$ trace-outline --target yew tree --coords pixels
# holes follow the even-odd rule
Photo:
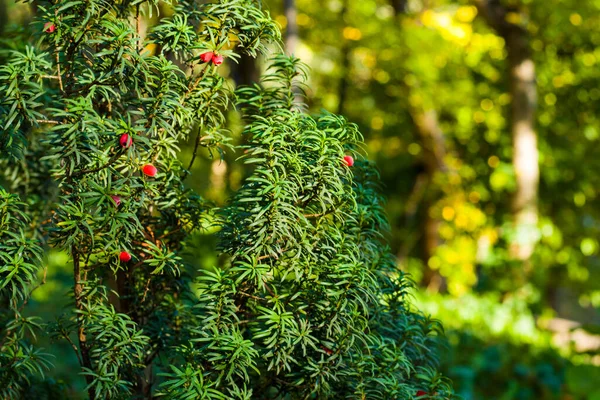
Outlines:
[[[358,127],[342,117],[326,113],[311,117],[298,102],[306,80],[306,68],[299,60],[280,54],[280,30],[256,0],[233,0],[160,2],[156,0],[58,0],[33,2],[37,19],[2,42],[0,50],[0,161],[2,169],[0,207],[0,398],[64,398],[64,387],[47,378],[49,369],[62,361],[35,343],[41,334],[70,343],[82,369],[69,385],[81,378],[88,399],[328,399],[445,399],[453,397],[449,382],[438,373],[436,350],[441,327],[410,305],[411,280],[398,269],[384,239],[387,225],[375,167],[364,159]],[[216,208],[186,186],[196,159],[235,150],[246,171],[244,182],[225,207]],[[68,253],[73,275],[70,307],[54,322],[25,313],[32,292],[46,281],[44,251],[51,248]],[[228,262],[211,270],[193,271],[181,255],[191,251],[189,237],[208,223],[217,226],[220,255]],[[269,59],[267,72],[256,85],[234,89],[221,71],[223,64],[235,63],[241,54]],[[244,122],[242,145],[230,146],[229,118],[232,108],[240,112]],[[192,138],[192,162],[182,164],[179,149]],[[169,3],[173,12],[163,15],[164,2]],[[146,20],[157,21],[146,30],[142,25]]]

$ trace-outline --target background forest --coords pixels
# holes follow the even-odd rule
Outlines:
[[[306,97],[310,113],[324,109],[343,114],[359,126],[365,137],[364,156],[378,163],[391,227],[389,238],[399,268],[410,273],[420,289],[414,293],[417,306],[442,322],[448,335],[443,355],[443,372],[453,380],[457,393],[466,399],[600,399],[600,262],[598,190],[600,179],[600,0],[265,0],[265,6],[284,31],[286,51],[299,57],[311,68]],[[206,151],[195,165],[189,186],[219,206],[238,188],[245,173],[234,152],[211,154]],[[32,312],[50,321],[69,302],[65,294],[72,284],[67,254],[50,251],[47,255],[48,276],[31,301]],[[195,235],[187,261],[203,269],[219,264],[209,222],[205,233]],[[232,86],[255,83],[266,65],[243,56],[237,65],[231,62],[221,68]],[[25,24],[33,17],[29,5],[0,0],[0,33],[10,24]],[[49,373],[58,382],[78,370],[78,363],[66,344],[46,344],[63,362]],[[171,11],[163,4],[160,14],[142,21],[147,27]],[[193,143],[181,143],[186,164],[192,156]],[[240,126],[229,126],[239,137]]]

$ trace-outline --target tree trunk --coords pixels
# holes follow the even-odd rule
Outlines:
[[[506,38],[508,49],[510,68],[512,104],[512,116],[511,127],[513,142],[513,164],[516,175],[517,189],[512,200],[512,208],[517,235],[517,239],[510,245],[510,252],[512,257],[522,261],[529,260],[534,250],[537,239],[536,232],[538,217],[539,158],[536,133],[534,129],[536,104],[535,66],[530,53],[526,37],[518,32],[514,31]]]
[[[7,7],[6,0],[0,0],[0,34],[2,34],[5,28],[7,21]]]
[[[232,74],[233,78],[236,83],[236,86],[251,85],[258,82],[260,77],[259,71],[257,65],[256,60],[250,56],[242,53],[238,53],[240,54],[239,64],[234,64]]]
[[[287,26],[285,32],[285,47],[288,54],[294,55],[297,49],[299,38],[297,23],[297,11],[295,3],[295,0],[284,0],[284,14],[286,18],[287,22]]]
[[[404,13],[407,11],[407,4],[408,0],[390,0],[391,5],[394,9],[394,12],[396,15]]]
[[[431,191],[433,179],[439,173],[448,173],[449,169],[446,163],[446,146],[444,133],[440,126],[438,115],[435,109],[414,103],[416,104],[411,106],[409,111],[422,145],[424,154],[423,158],[425,172],[418,176],[415,188],[422,192],[417,200],[422,203],[424,210],[421,228],[422,240],[422,258],[426,265],[421,283],[436,292],[446,290],[447,284],[443,276],[436,270],[431,269],[427,265],[430,258],[435,255],[436,250],[442,242],[439,231],[441,221],[431,215],[429,211],[438,194],[427,196],[427,192]],[[397,17],[407,10],[407,0],[389,0]],[[407,213],[413,212],[416,207],[412,194],[407,203]],[[406,87],[410,98],[413,89]],[[424,186],[421,190],[420,186]]]
[[[519,10],[509,10],[501,4],[499,0],[474,0],[480,13],[505,41],[508,54],[508,68],[512,101],[511,108],[511,131],[513,143],[513,165],[516,175],[516,190],[512,199],[512,209],[515,233],[509,248],[511,257],[524,262],[528,262],[534,250],[537,239],[539,168],[539,154],[537,144],[537,136],[535,130],[535,114],[537,106],[537,97],[535,67],[531,54],[528,33],[523,27],[507,20],[507,13]]]
[[[439,173],[445,173],[449,171],[445,161],[446,153],[446,148],[444,134],[439,124],[438,116],[436,110],[430,109],[425,111],[413,107],[411,110],[411,115],[420,138],[424,151],[424,159],[429,185],[434,181],[434,177]],[[423,245],[424,259],[426,263],[435,254],[436,250],[442,241],[439,234],[440,220],[432,216],[429,211],[433,201],[429,199],[424,200],[425,212],[423,223]],[[444,291],[446,288],[446,282],[439,272],[426,267],[422,283],[435,292]]]
[[[348,80],[350,69],[350,46],[349,41],[342,36],[341,59],[341,76],[338,89],[338,105],[337,114],[344,114],[344,109],[347,96],[348,86]],[[340,14],[340,19],[345,27],[345,21],[348,10],[348,0],[344,0]]]

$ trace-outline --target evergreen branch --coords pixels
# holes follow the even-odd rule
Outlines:
[[[77,177],[86,174],[98,172],[108,167],[114,163],[121,155],[121,151],[119,151],[113,155],[105,164],[96,168],[89,169],[85,170],[81,170],[74,173],[69,176],[69,178]]]

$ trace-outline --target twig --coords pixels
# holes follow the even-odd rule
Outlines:
[[[37,284],[34,288],[32,288],[27,297],[23,302],[20,308],[19,307],[19,312],[23,311],[22,310],[26,305],[30,299],[34,291],[38,289],[38,288],[46,283],[47,273],[47,266],[44,266],[43,273],[43,277],[41,282]]]
[[[209,63],[207,63],[204,68],[200,73],[199,75],[192,85],[185,94],[181,104],[184,105],[187,98],[192,91],[197,87],[201,80],[205,77],[207,73],[210,68]]]
[[[120,157],[121,153],[122,152],[118,152],[110,158],[108,162],[101,166],[96,168],[84,170],[79,171],[69,176],[69,178],[75,177],[86,174],[90,173],[97,172],[109,166],[113,163]]]
[[[195,161],[197,155],[197,151],[200,143],[205,139],[209,137],[208,135],[202,136],[200,136],[200,130],[199,130],[197,135],[193,152],[192,158],[187,169],[184,173],[184,175],[180,178],[183,180],[189,175],[192,167]]]
[[[144,302],[148,291],[149,290],[149,286],[151,279],[152,278],[148,278],[147,282],[146,283],[144,293],[141,301]]]
[[[57,67],[58,78],[60,91],[64,94],[64,89],[61,74],[60,62],[59,58],[59,54],[58,50],[55,54],[56,63]],[[55,9],[55,17],[58,17],[58,9]]]
[[[140,50],[141,38],[140,19],[140,5],[138,4],[136,8],[136,30],[138,38],[137,47],[138,53]]]
[[[82,361],[81,356],[77,347],[70,337],[68,335],[66,332],[61,332],[63,337],[69,342],[76,355],[77,358],[81,366],[83,363],[83,359]]]
[[[92,370],[92,365],[83,322],[81,313],[82,313],[84,309],[82,299],[83,287],[81,283],[81,275],[79,254],[75,245],[72,244],[71,251],[73,257],[74,273],[74,286],[75,304],[78,311],[80,312],[77,316],[78,332],[78,336],[80,348],[81,360],[81,366],[89,370]],[[86,374],[85,376],[88,387],[88,395],[90,400],[95,398],[94,392],[92,387],[93,379],[90,375]]]
[[[58,78],[60,91],[63,93],[64,93],[63,83],[62,81],[60,63],[59,58],[59,54],[60,53],[56,52],[55,57],[56,58]]]
[[[239,291],[240,294],[247,297],[251,298],[255,300],[261,301],[265,301],[266,299],[256,296],[252,295],[242,291]]]
[[[266,289],[270,293],[272,297],[277,297],[273,290],[270,288],[265,278],[263,276],[262,280]]]
[[[36,119],[35,122],[41,124],[49,124],[58,125],[62,124],[60,122],[55,120],[41,119]]]
[[[335,211],[335,209],[331,209],[322,213],[306,214],[302,215],[306,218],[316,218],[324,216],[329,214]]]

